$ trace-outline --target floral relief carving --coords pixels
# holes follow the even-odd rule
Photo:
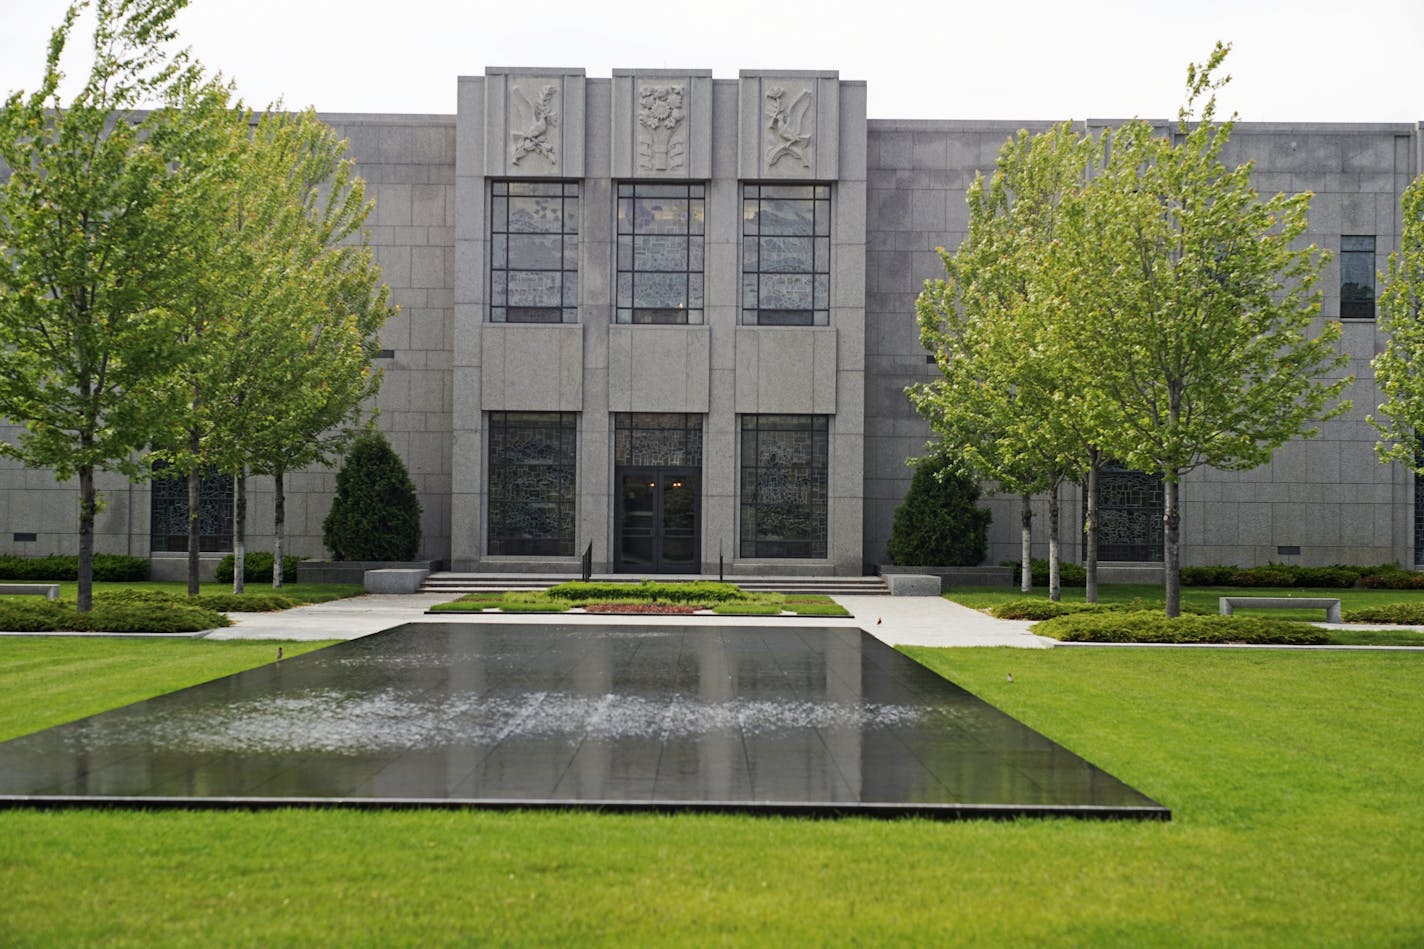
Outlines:
[[[555,85],[549,84],[543,86],[536,101],[531,102],[522,89],[516,86],[511,88],[511,95],[519,104],[529,123],[523,132],[513,132],[511,136],[514,148],[511,163],[517,166],[523,158],[532,153],[541,155],[553,165],[557,165],[556,152],[549,140],[550,130],[557,125],[558,116],[554,108],[554,100],[557,90]]]
[[[685,146],[684,111],[684,88],[680,85],[645,85],[639,88],[638,119],[640,130],[638,137],[638,163],[640,170],[664,171],[683,167]]]
[[[804,89],[788,104],[784,101],[787,95],[786,90],[780,87],[773,87],[766,91],[768,128],[771,144],[766,153],[767,168],[771,168],[784,158],[790,158],[800,163],[803,168],[811,169],[808,153],[811,146],[811,134],[809,114],[812,98],[810,90]]]

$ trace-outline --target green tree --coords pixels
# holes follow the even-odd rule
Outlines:
[[[323,541],[335,560],[376,561],[410,561],[419,552],[421,508],[405,465],[379,432],[369,431],[357,436],[336,479],[336,494],[323,526]]]
[[[282,534],[284,470],[326,460],[343,442],[363,400],[374,393],[380,377],[370,367],[376,351],[375,333],[392,310],[368,248],[355,239],[372,206],[339,137],[312,112],[288,113],[270,109],[254,121],[248,112],[215,102],[210,125],[223,131],[227,156],[220,184],[191,218],[204,221],[205,265],[191,287],[183,313],[187,349],[178,364],[188,402],[179,432],[158,454],[188,476],[192,486],[207,468],[229,473],[235,478],[234,590],[242,591],[246,525],[246,477],[249,470],[276,475],[279,490],[277,536]],[[189,529],[189,587],[197,590],[196,529]],[[273,585],[282,585],[281,570],[274,573]]]
[[[1382,436],[1375,447],[1382,461],[1400,462],[1416,472],[1424,472],[1424,453],[1420,449],[1424,423],[1424,316],[1424,188],[1424,176],[1415,179],[1405,191],[1401,201],[1403,224],[1399,249],[1390,255],[1387,274],[1378,303],[1378,328],[1387,334],[1385,348],[1373,361],[1375,380],[1385,400],[1378,406],[1378,415],[1369,417]]]
[[[1335,345],[1341,328],[1333,322],[1311,336],[1321,304],[1317,282],[1324,257],[1315,246],[1297,246],[1306,228],[1310,193],[1261,199],[1250,184],[1251,164],[1228,168],[1221,159],[1233,122],[1215,123],[1215,90],[1227,81],[1212,78],[1229,49],[1219,43],[1205,66],[1188,68],[1188,101],[1180,111],[1174,137],[1158,135],[1146,121],[1131,121],[1112,133],[1109,157],[1062,234],[1077,275],[1071,350],[1095,360],[1093,396],[1084,407],[1103,450],[1135,469],[1160,472],[1164,479],[1166,613],[1180,613],[1180,481],[1199,466],[1241,471],[1261,466],[1286,441],[1316,434],[1315,424],[1348,408],[1332,404],[1351,380],[1328,377],[1346,361]],[[1198,120],[1194,110],[1205,95]]]
[[[200,86],[200,68],[183,53],[171,53],[172,19],[185,0],[97,0],[90,75],[68,104],[60,100],[61,61],[82,4],[74,4],[51,36],[43,76],[36,92],[10,94],[0,112],[0,160],[10,171],[0,190],[0,414],[26,428],[15,444],[0,444],[0,450],[32,467],[53,469],[59,480],[77,479],[79,491],[79,609],[91,607],[95,516],[99,506],[94,473],[105,470],[141,477],[139,455],[171,410],[172,301],[190,276],[185,193],[204,184],[182,103]],[[133,111],[155,101],[163,107],[143,115]]]
[[[991,512],[977,506],[981,491],[975,479],[963,473],[955,462],[942,456],[930,456],[916,461],[910,488],[894,515],[888,551],[893,562],[898,564],[936,566],[940,565],[975,566],[983,561],[987,552],[987,533],[991,518]]]
[[[1027,495],[1046,490],[1049,499],[1050,597],[1059,599],[1059,500],[1062,483],[1092,476],[1101,456],[1081,409],[1092,363],[1068,358],[1060,341],[1063,323],[1075,320],[1066,283],[1074,279],[1059,249],[1059,230],[1065,209],[1080,199],[1091,171],[1100,161],[1100,144],[1063,123],[1035,136],[1023,130],[1001,148],[991,180],[978,176],[967,194],[971,218],[968,237],[952,256],[940,248],[947,278],[927,283],[916,304],[923,344],[935,356],[941,378],[909,389],[913,405],[930,420],[946,451],[963,457],[974,472],[1024,497],[1022,524],[1025,563],[1029,558],[1031,514]],[[1089,575],[1095,580],[1095,545],[1090,542]],[[1096,539],[1094,507],[1087,518],[1091,539]],[[1095,581],[1089,588],[1090,599],[1096,597]]]

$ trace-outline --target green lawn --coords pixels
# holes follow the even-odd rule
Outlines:
[[[1301,597],[1328,597],[1340,599],[1343,611],[1386,604],[1424,602],[1424,590],[1409,590],[1310,588],[1183,587],[1181,592],[1183,608],[1192,607],[1214,614],[1218,612],[1219,598],[1223,596]],[[1099,603],[1139,603],[1145,608],[1163,608],[1164,598],[1162,587],[1156,584],[1106,584],[1099,587]],[[966,587],[951,588],[944,595],[949,599],[975,609],[986,609],[997,604],[1025,597],[1016,587]],[[1324,620],[1324,609],[1288,610],[1275,609],[1263,610],[1237,609],[1236,614],[1269,616],[1284,619]],[[1082,587],[1064,587],[1061,599],[1065,602],[1084,602]],[[1036,586],[1029,596],[1047,599],[1047,588]]]
[[[1224,650],[916,649],[906,651],[1173,808],[1172,823],[1041,821],[947,823],[541,813],[281,811],[273,812],[0,811],[0,942],[16,945],[359,945],[546,944],[1209,945],[1409,945],[1424,942],[1424,907],[1416,883],[1424,874],[1424,741],[1415,725],[1424,711],[1424,658],[1416,654]],[[95,696],[83,713],[115,703],[108,680],[204,678],[246,646],[263,662],[273,645],[163,642],[140,663],[113,673],[77,654],[114,643],[71,639],[49,659],[39,645],[13,663],[20,640],[0,640],[0,693],[8,723],[27,720],[11,706],[43,704],[74,677]],[[191,661],[185,674],[164,667]]]
[[[361,594],[364,589],[359,585],[345,584],[287,583],[279,589],[274,589],[270,583],[250,583],[245,584],[246,594],[277,594],[304,603],[318,603]],[[143,590],[158,591],[183,596],[187,593],[186,582],[146,581],[136,582],[95,582],[92,586],[96,595],[119,590]],[[5,582],[56,582],[60,584],[60,599],[73,603],[77,596],[77,585],[73,580],[56,581],[0,581]],[[232,583],[205,582],[200,585],[200,593],[231,594]],[[32,595],[18,595],[13,598],[28,600],[35,599]]]

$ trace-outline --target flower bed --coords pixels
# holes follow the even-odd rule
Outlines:
[[[587,603],[582,608],[587,613],[622,614],[681,615],[695,614],[699,610],[697,606],[678,604],[656,603]]]

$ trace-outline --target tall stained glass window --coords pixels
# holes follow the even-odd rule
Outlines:
[[[489,412],[488,489],[489,493],[487,546],[489,555],[572,556],[574,552],[576,445],[576,413],[553,413]]]
[[[153,552],[186,552],[188,548],[189,510],[187,477],[173,475],[172,470],[155,464],[155,475],[151,482],[150,507],[150,547]],[[233,545],[233,516],[234,486],[232,476],[208,472],[199,481],[199,550],[207,552],[231,551]]]
[[[827,556],[828,440],[828,420],[826,416],[801,415],[741,415],[740,550],[742,557],[771,558],[823,558]]]
[[[703,319],[705,185],[697,184],[622,183],[618,185],[617,240],[617,289],[616,322],[624,323],[700,324]]]
[[[758,325],[827,325],[829,321],[830,219],[830,186],[821,185],[747,185],[743,193],[743,280],[742,323]]]
[[[572,323],[577,321],[578,283],[579,187],[577,183],[500,181],[491,183],[490,247],[491,299],[490,317],[493,322]]]

